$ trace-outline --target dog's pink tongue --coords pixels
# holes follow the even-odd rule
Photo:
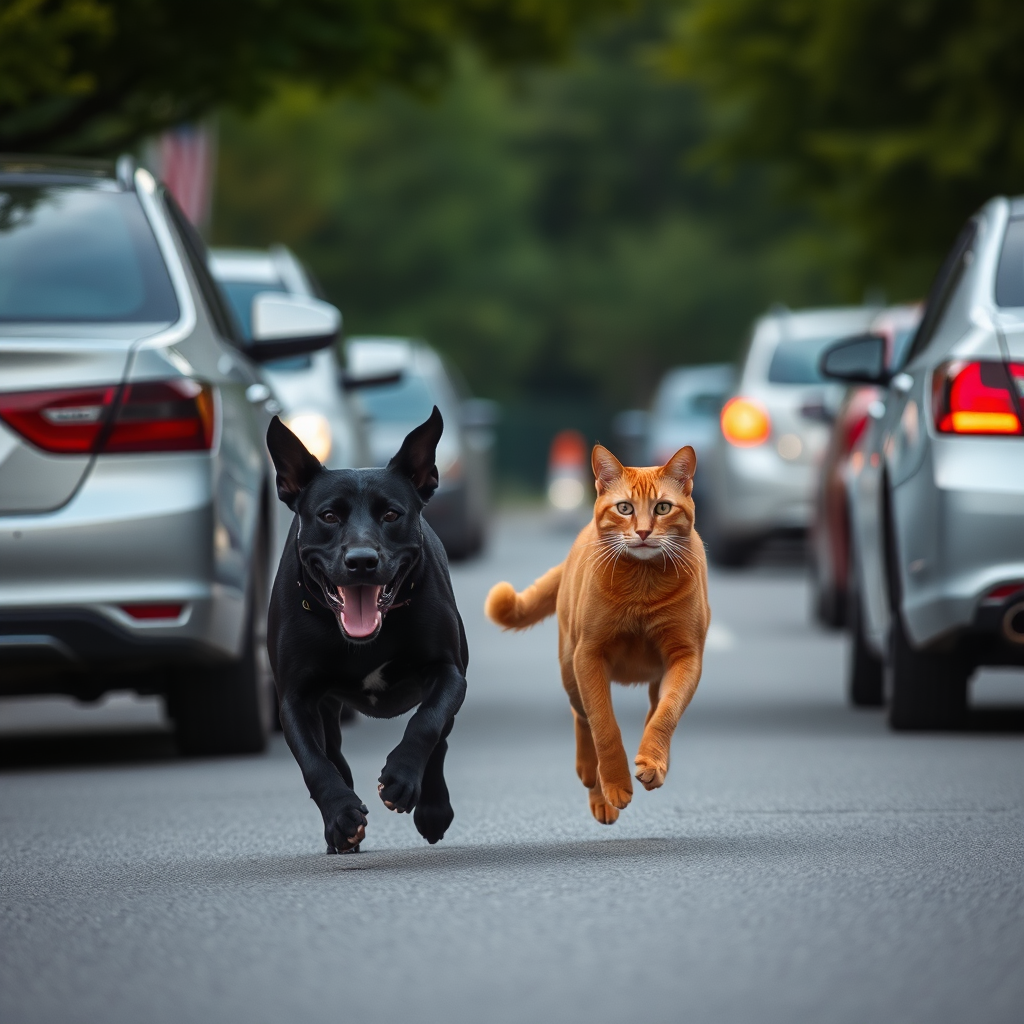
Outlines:
[[[341,616],[343,628],[351,637],[364,637],[373,634],[380,625],[382,616],[377,604],[382,586],[370,585],[357,585],[337,588],[344,605]]]

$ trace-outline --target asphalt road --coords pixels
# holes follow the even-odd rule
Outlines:
[[[1024,1016],[1024,741],[1021,714],[988,709],[966,735],[891,735],[879,713],[848,711],[842,697],[843,640],[809,627],[803,571],[784,560],[711,580],[714,621],[701,687],[678,732],[668,783],[656,793],[640,791],[614,827],[597,825],[574,773],[571,718],[557,678],[553,624],[522,635],[501,635],[481,615],[482,597],[498,577],[523,585],[563,557],[569,541],[535,517],[505,520],[488,557],[453,573],[471,644],[470,693],[451,738],[448,777],[457,819],[443,842],[431,849],[416,835],[409,817],[388,813],[375,797],[375,780],[402,723],[359,722],[343,738],[358,788],[372,810],[361,854],[325,857],[319,816],[281,739],[261,759],[178,760],[154,704],[116,700],[99,709],[72,711],[58,704],[0,703],[0,1022],[33,1022],[544,1022],[899,1022],[1020,1021]],[[617,688],[617,707],[629,750],[635,750],[646,704],[643,691]],[[1024,696],[1024,679],[990,676],[979,685],[979,697]]]

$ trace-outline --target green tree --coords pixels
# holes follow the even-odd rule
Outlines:
[[[471,44],[496,63],[513,64],[563,55],[578,25],[622,5],[625,0],[7,0],[0,10],[0,146],[10,151],[111,152],[176,123],[196,119],[224,105],[251,110],[270,97],[282,81],[298,81],[326,89],[371,87],[395,82],[416,90],[433,90],[448,77],[456,48]]]
[[[700,86],[711,101],[714,121],[702,155],[725,170],[757,160],[774,169],[791,200],[810,202],[825,224],[852,242],[838,268],[846,282],[869,275],[903,294],[919,293],[963,220],[991,195],[1024,191],[1024,5],[1014,0],[776,0],[681,0],[672,42],[662,51],[662,65],[671,73]]]

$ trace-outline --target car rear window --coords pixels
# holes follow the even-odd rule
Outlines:
[[[177,299],[155,238],[135,194],[64,185],[0,185],[0,322],[172,322],[180,316]]]
[[[784,339],[778,343],[769,366],[768,377],[769,382],[783,384],[813,384],[822,383],[823,379],[817,369],[820,356],[825,347],[835,341],[836,337],[809,339]]]
[[[427,383],[422,377],[407,375],[393,385],[367,388],[361,391],[361,398],[369,414],[376,420],[386,422],[400,422],[419,423],[425,420],[430,414],[435,402]]]
[[[995,287],[996,304],[1001,307],[1017,307],[1024,306],[1024,218],[1016,218],[1009,221],[1004,238],[997,271]]]
[[[668,396],[664,409],[664,415],[671,420],[684,420],[694,418],[706,418],[713,419],[717,418],[725,399],[725,392],[695,391],[691,391]]]

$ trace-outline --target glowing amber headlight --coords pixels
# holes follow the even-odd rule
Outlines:
[[[283,422],[302,442],[308,451],[321,463],[325,463],[330,455],[332,447],[332,441],[330,424],[326,417],[319,413],[297,413],[284,418]]]
[[[769,414],[763,406],[749,399],[735,397],[728,401],[722,409],[720,422],[723,435],[730,444],[739,447],[753,447],[761,444],[769,438],[771,426]]]

